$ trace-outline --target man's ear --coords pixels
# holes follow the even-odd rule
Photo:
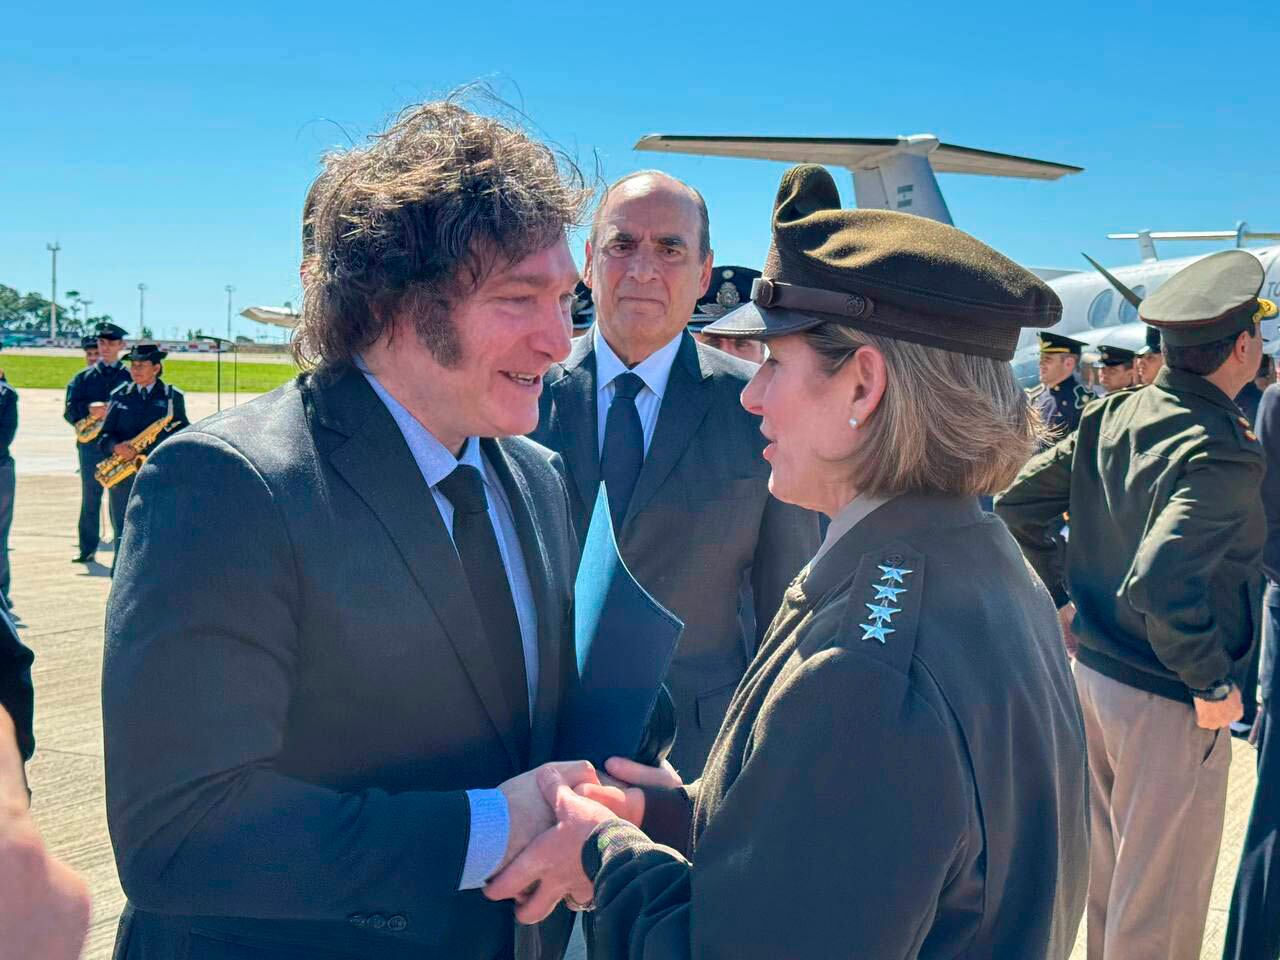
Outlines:
[[[594,286],[592,279],[593,250],[591,239],[587,239],[585,243],[585,259],[582,274],[582,282],[594,291]]]
[[[709,251],[702,265],[700,284],[701,291],[700,296],[705,296],[709,289],[714,261],[714,251]]]

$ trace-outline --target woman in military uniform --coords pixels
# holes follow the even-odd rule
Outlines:
[[[931,220],[882,211],[842,210],[831,176],[817,166],[788,171],[775,204],[773,245],[750,303],[712,325],[716,335],[765,339],[771,355],[743,394],[744,406],[761,416],[773,495],[832,517],[823,547],[791,586],[760,650],[739,686],[700,781],[678,787],[672,775],[610,760],[609,772],[643,787],[541,785],[560,821],[491,883],[489,896],[516,898],[518,918],[531,923],[561,899],[595,908],[594,956],[605,958],[1009,958],[1067,958],[1083,911],[1087,870],[1086,769],[1082,723],[1053,604],[1001,521],[980,509],[976,497],[1007,485],[1030,454],[1041,428],[1008,366],[1021,327],[1052,325],[1061,313],[1056,296],[1036,278],[967,235]]]

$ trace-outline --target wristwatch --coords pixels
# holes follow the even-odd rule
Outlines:
[[[1231,679],[1227,678],[1216,682],[1204,689],[1189,688],[1191,694],[1194,698],[1210,702],[1219,702],[1227,699],[1235,685]]]

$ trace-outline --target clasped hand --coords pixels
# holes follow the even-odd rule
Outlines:
[[[622,758],[611,758],[606,765],[607,775],[601,778],[589,763],[551,763],[517,777],[502,786],[511,806],[512,831],[503,868],[486,884],[484,895],[492,900],[514,900],[516,919],[525,924],[537,923],[549,915],[562,900],[579,907],[593,900],[593,884],[583,870],[581,854],[584,845],[599,823],[619,817],[639,826],[644,818],[644,794],[640,786],[678,787],[682,781],[667,762],[653,768]],[[528,791],[535,786],[548,822],[538,835],[530,837],[527,831],[528,817],[520,816],[520,830],[516,829],[518,811],[537,807]]]

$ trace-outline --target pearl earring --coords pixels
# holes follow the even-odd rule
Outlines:
[[[852,418],[848,421],[852,429],[856,430],[859,426],[859,422],[856,418]]]

